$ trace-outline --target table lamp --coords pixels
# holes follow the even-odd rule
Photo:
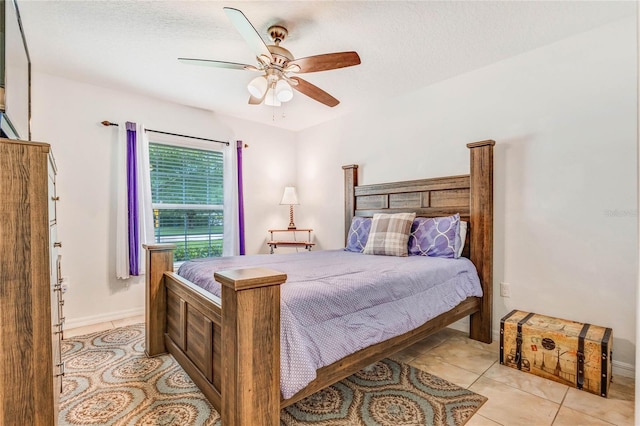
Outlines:
[[[297,205],[299,204],[295,187],[289,186],[284,188],[284,192],[280,205],[289,205],[289,216],[290,222],[287,229],[296,229],[294,221],[293,205]]]

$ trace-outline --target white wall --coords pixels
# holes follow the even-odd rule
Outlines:
[[[635,348],[635,312],[634,295],[637,278],[637,188],[636,179],[637,67],[636,22],[632,17],[393,99],[384,104],[302,132],[298,136],[298,187],[306,197],[305,222],[317,229],[317,240],[324,249],[344,246],[342,164],[358,163],[360,184],[468,173],[469,155],[465,143],[487,139],[495,139],[494,332],[499,329],[499,319],[512,309],[521,309],[614,328],[614,359],[618,368],[631,373]],[[511,298],[499,297],[499,282],[511,283]]]
[[[238,138],[250,146],[243,151],[244,167],[243,172],[246,239],[246,254],[268,253],[268,229],[286,228],[289,222],[289,211],[288,206],[279,205],[285,186],[295,185],[297,171],[295,157],[296,149],[294,132],[257,124],[234,118],[226,117],[225,122],[237,131]],[[295,212],[297,216],[301,206],[297,206]]]
[[[359,163],[361,184],[468,173],[468,142],[491,138],[498,142],[495,149],[494,330],[501,316],[516,308],[609,326],[614,328],[614,357],[620,369],[635,363],[634,295],[638,271],[636,189],[637,150],[636,145],[637,100],[635,22],[630,18],[388,101],[384,104],[293,135],[289,132],[199,110],[55,77],[35,70],[33,78],[33,139],[51,142],[59,168],[59,234],[63,243],[64,275],[72,280],[65,307],[69,325],[107,320],[143,311],[143,286],[138,278],[128,285],[114,278],[115,176],[115,129],[100,126],[101,120],[141,122],[151,128],[229,140],[240,139],[251,146],[244,152],[247,253],[266,253],[266,229],[287,225],[287,207],[278,205],[283,186],[297,183],[301,205],[296,207],[296,224],[314,228],[317,248],[336,248],[344,245],[342,164]],[[499,297],[498,283],[511,283],[512,298]]]
[[[275,217],[280,215],[279,198],[283,187],[295,180],[293,133],[145,97],[81,83],[35,71],[32,84],[32,139],[51,143],[58,168],[58,234],[63,244],[63,276],[70,279],[70,288],[65,297],[65,311],[68,326],[76,326],[143,313],[144,293],[143,277],[134,277],[127,281],[115,280],[116,143],[118,134],[115,127],[106,128],[99,123],[104,120],[122,123],[128,120],[145,124],[147,128],[230,141],[240,139],[251,146],[244,151],[244,176],[247,236],[246,240],[247,254],[265,251],[266,230],[276,224]]]

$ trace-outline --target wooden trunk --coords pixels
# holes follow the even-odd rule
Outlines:
[[[502,318],[500,333],[500,360],[501,364],[524,371],[599,395],[607,397],[611,380],[612,349],[613,329],[515,310]]]

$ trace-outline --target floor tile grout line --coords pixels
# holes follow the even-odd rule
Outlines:
[[[467,385],[467,389],[470,390],[471,386],[473,386],[479,379],[483,377],[483,375],[479,375],[468,387]]]
[[[472,384],[485,374],[495,363],[498,361],[493,361],[495,362],[491,364],[491,366],[486,369],[481,373],[479,373],[476,371],[472,371],[467,368],[456,365],[440,359],[439,362],[440,362],[447,365],[464,371],[468,373],[473,374],[478,376],[474,381]]]
[[[484,377],[486,378],[510,387],[514,389],[519,390],[528,394],[545,400],[555,404],[562,406],[570,388],[568,385],[564,385],[566,388],[563,396],[561,401],[557,402],[545,396],[538,395],[531,392],[518,386],[514,386],[509,382],[502,382],[489,377]],[[489,369],[487,369],[482,376],[486,373]],[[508,366],[504,368],[509,368]],[[547,378],[543,380],[548,380]],[[558,382],[553,382],[556,383]],[[563,384],[558,384],[561,385]]]
[[[561,407],[566,407],[566,408],[577,412],[589,417],[594,418],[602,422],[615,426],[616,424],[611,422],[608,420],[604,419],[599,416],[586,412],[576,408],[568,407],[570,406],[565,406],[564,403],[571,389],[575,389],[574,388],[570,388],[568,387],[565,395],[563,399]]]
[[[505,426],[506,425],[489,417],[485,415],[478,414],[478,412],[476,412],[472,417],[477,415],[478,416],[486,419],[501,426]]]
[[[500,382],[496,380],[495,381],[506,385],[529,394],[533,396],[538,397],[558,405],[558,409],[555,416],[553,421],[555,422],[561,408],[565,407],[572,410],[589,417],[593,419],[596,419],[610,425],[616,425],[608,420],[601,417],[588,412],[566,406],[565,403],[567,397],[572,388],[571,386],[566,386],[562,399],[559,403],[552,400],[544,396],[537,395],[519,387],[510,385],[509,383]],[[490,380],[492,379],[484,375],[488,370],[480,376]],[[494,351],[488,351],[492,353]],[[470,388],[473,384],[469,386]],[[475,380],[477,381],[479,378]]]
[[[553,426],[560,412],[560,411],[564,405],[564,402],[566,398],[569,391],[569,388],[567,387],[561,401],[560,402],[557,410],[553,419],[551,423],[551,426]]]
[[[496,360],[492,363],[492,364],[481,373],[480,376],[484,376],[494,365],[500,361]]]
[[[538,398],[556,405],[558,405],[558,409],[561,405],[561,404],[557,402],[551,400],[545,397],[528,392],[528,391],[512,385],[511,384],[502,382],[489,377],[485,377],[483,373],[478,379],[481,377],[501,385],[503,385],[513,389],[527,394],[536,398]],[[591,416],[594,417],[596,416]]]

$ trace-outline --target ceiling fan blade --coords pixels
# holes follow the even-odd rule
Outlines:
[[[208,66],[213,67],[244,70],[245,69],[252,70],[256,67],[250,65],[220,61],[200,59],[186,58],[177,58],[182,63],[192,65]]]
[[[253,97],[255,96],[250,96],[248,103],[251,105],[258,105],[262,103],[264,99],[264,95],[262,98]],[[266,95],[266,92],[265,93]]]
[[[257,31],[246,17],[240,10],[227,7],[222,8],[236,29],[249,45],[254,54],[258,57],[262,55],[271,58],[271,53],[263,40]]]
[[[292,80],[298,83],[292,87],[296,90],[313,99],[326,105],[330,107],[334,107],[339,104],[338,100],[323,90],[312,84],[298,77],[290,77],[291,81]]]
[[[288,66],[294,65],[299,67],[301,70],[293,72],[306,73],[335,69],[357,65],[361,63],[359,55],[353,51],[348,52],[342,52],[318,55],[298,59],[288,62]]]

